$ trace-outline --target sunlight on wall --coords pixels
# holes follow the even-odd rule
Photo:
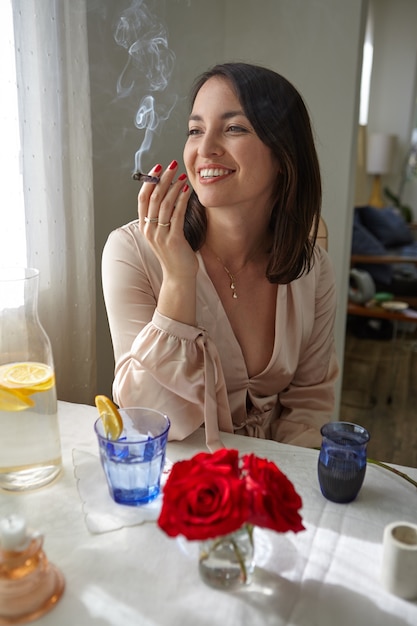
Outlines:
[[[365,42],[364,46],[362,72],[361,81],[360,104],[359,124],[365,126],[366,126],[368,121],[369,101],[372,69],[373,53],[373,45],[369,42]]]
[[[373,59],[374,20],[373,10],[371,5],[368,11],[363,52],[362,70],[361,77],[360,102],[359,121],[359,125],[366,126],[368,122],[369,102],[372,71]]]
[[[0,154],[1,203],[0,218],[0,266],[26,266],[26,250],[25,221],[22,179],[19,160],[20,152],[20,144],[14,44],[13,24],[11,2],[3,0],[0,4],[0,57],[2,61],[0,71],[2,90],[0,113],[0,120],[2,131],[2,147]]]

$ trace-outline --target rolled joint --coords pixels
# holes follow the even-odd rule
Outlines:
[[[132,175],[132,179],[139,182],[144,182],[156,184],[159,183],[160,179],[159,177],[146,174],[143,173],[139,171],[135,171]]]

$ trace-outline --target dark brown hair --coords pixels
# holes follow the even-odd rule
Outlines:
[[[200,89],[206,81],[213,77],[222,77],[229,81],[237,96],[245,114],[263,143],[269,147],[277,159],[280,166],[273,195],[274,199],[269,227],[272,233],[272,243],[266,275],[270,283],[288,283],[311,269],[313,248],[317,233],[321,207],[321,183],[320,170],[308,112],[301,96],[292,84],[278,73],[264,67],[243,63],[227,63],[215,66],[197,78],[191,93],[191,108]],[[194,250],[198,250],[204,244],[207,225],[205,210],[194,191],[188,202],[184,231],[187,239]]]

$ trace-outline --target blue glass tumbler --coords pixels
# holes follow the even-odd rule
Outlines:
[[[160,494],[160,484],[165,462],[166,447],[170,425],[170,420],[165,414],[152,409],[141,407],[120,409],[124,427],[119,440],[108,440],[104,427],[102,419],[98,417],[94,427],[98,439],[100,458],[103,467],[111,497],[119,504],[131,506],[139,506],[155,499]]]
[[[370,436],[367,430],[362,426],[347,422],[329,422],[320,429],[323,438],[318,461],[318,478],[322,494],[329,500],[338,503],[347,503],[353,501],[359,493],[365,476],[367,457],[366,451]]]

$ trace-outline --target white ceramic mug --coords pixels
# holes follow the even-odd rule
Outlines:
[[[383,543],[383,552],[381,574],[381,580],[384,587],[390,592],[405,599],[412,600],[417,598],[417,525],[409,522],[397,521],[386,526],[384,530]]]

